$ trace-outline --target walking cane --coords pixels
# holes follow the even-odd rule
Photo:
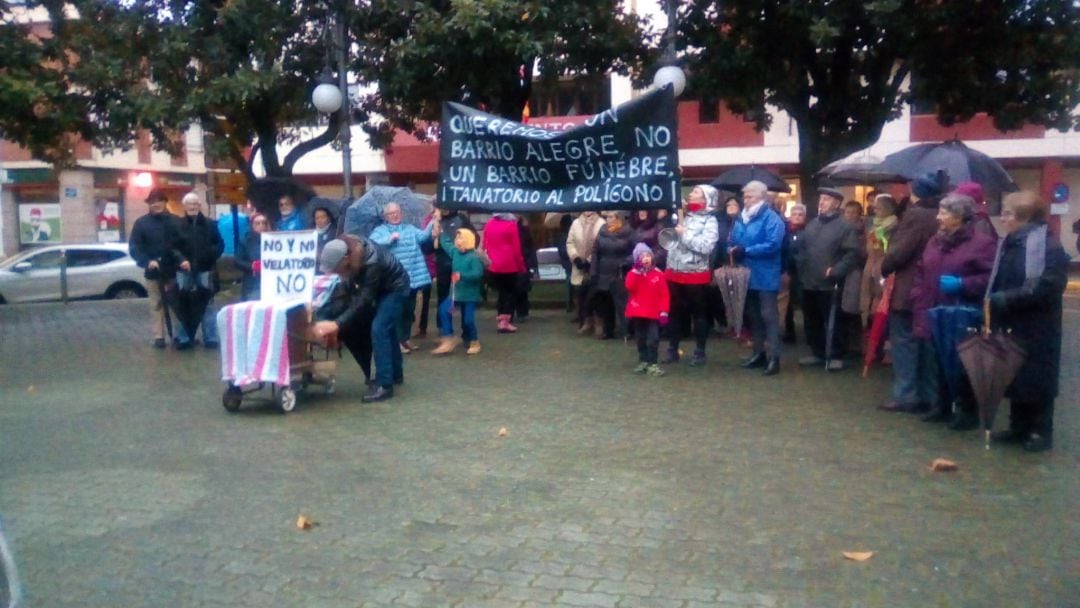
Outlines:
[[[831,356],[833,348],[834,336],[837,312],[839,301],[839,284],[833,286],[830,305],[829,316],[827,324],[826,335],[825,369],[828,370],[831,362]]]
[[[157,281],[158,284],[163,318],[169,341],[173,339],[173,330],[171,318],[168,310],[168,306],[166,290],[166,281],[160,274],[160,269]]]

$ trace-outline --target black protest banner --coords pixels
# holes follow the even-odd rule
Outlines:
[[[649,93],[587,119],[583,125],[564,131],[553,131],[504,119],[455,103],[444,103],[442,111],[438,203],[441,208],[482,212],[538,212],[619,209],[672,209],[680,200],[675,99],[669,88]]]

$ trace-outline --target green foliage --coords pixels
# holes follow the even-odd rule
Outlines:
[[[803,182],[825,163],[876,142],[885,123],[897,117],[912,98],[933,102],[944,125],[968,119],[981,111],[990,114],[999,128],[1012,129],[1029,122],[1059,129],[1080,128],[1080,120],[1072,111],[1080,101],[1080,11],[1073,0],[978,0],[974,2],[948,2],[936,0],[812,0],[801,2],[774,0],[692,0],[683,9],[681,22],[693,89],[724,100],[733,111],[752,117],[760,128],[768,127],[765,103],[784,109],[798,124]],[[902,86],[910,75],[910,89]]]
[[[642,24],[637,17],[623,13],[618,0],[430,0],[412,2],[406,12],[392,2],[387,10],[368,12],[352,22],[352,31],[364,49],[353,68],[367,80],[378,83],[381,111],[394,125],[412,129],[416,120],[438,120],[442,101],[457,100],[487,107],[491,112],[518,120],[530,94],[534,76],[546,84],[566,75],[597,75],[641,69],[648,56]]]

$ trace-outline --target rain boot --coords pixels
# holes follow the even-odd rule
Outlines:
[[[510,324],[510,315],[506,314],[496,315],[498,324],[497,329],[497,333],[513,333],[517,331],[517,327]]]

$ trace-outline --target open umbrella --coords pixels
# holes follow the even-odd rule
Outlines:
[[[725,309],[726,317],[731,324],[736,336],[741,335],[745,304],[750,276],[750,268],[735,265],[734,261],[729,257],[730,264],[719,268],[714,271],[714,279],[720,290]]]
[[[1005,169],[994,159],[983,153],[968,147],[961,141],[956,139],[938,143],[927,143],[915,145],[886,156],[881,163],[881,169],[913,179],[944,170],[952,187],[969,180],[979,183],[987,193],[998,199],[1002,192],[1011,192],[1018,189]]]
[[[406,187],[374,186],[358,199],[350,204],[344,214],[344,231],[358,236],[368,236],[375,227],[382,223],[382,210],[386,204],[393,202],[400,205],[404,222],[412,224],[419,228],[423,227],[423,219],[431,210],[431,197],[419,194]]]
[[[287,195],[292,197],[298,211],[305,212],[308,200],[315,196],[314,190],[309,186],[287,177],[264,177],[251,184],[246,193],[247,196],[257,211],[267,216],[271,221],[276,223],[280,218],[278,202],[281,197]]]
[[[998,407],[1005,394],[1006,390],[1015,378],[1027,355],[1025,351],[1009,335],[998,332],[993,334],[990,330],[990,315],[988,303],[984,307],[984,322],[982,331],[961,341],[957,346],[958,355],[971,384],[973,393],[979,408],[980,417],[985,433],[986,448],[989,449],[991,432]]]
[[[210,272],[201,272],[195,273],[179,271],[176,276],[176,280],[171,289],[168,299],[178,322],[182,325],[189,338],[194,338],[208,303],[213,297]]]
[[[964,371],[957,352],[957,344],[969,336],[973,329],[980,327],[981,315],[977,308],[955,305],[933,307],[928,311],[932,340],[941,369],[946,382],[950,397],[950,404],[960,396],[964,380]]]
[[[759,181],[764,183],[771,192],[790,192],[790,187],[784,179],[775,173],[759,167],[751,165],[751,166],[731,169],[723,173],[711,182],[711,185],[719,189],[734,192],[741,192],[742,188],[750,181]]]
[[[826,180],[837,185],[848,184],[853,185],[887,183],[903,183],[910,180],[904,176],[881,168],[882,159],[870,154],[868,150],[862,150],[826,165],[816,175],[819,179]]]
[[[862,376],[867,378],[869,369],[876,359],[886,334],[888,323],[891,300],[895,282],[895,274],[886,278],[880,299],[872,314],[870,328],[865,349],[864,362]]]

